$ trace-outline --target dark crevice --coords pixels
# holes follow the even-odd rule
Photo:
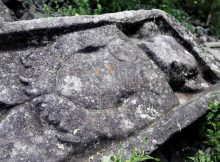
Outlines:
[[[0,101],[0,123],[1,121],[8,113],[12,108],[18,105],[19,104],[10,105]]]
[[[156,64],[156,65],[162,69],[162,71],[168,75],[168,82],[174,91],[183,91],[196,92],[201,90],[196,90],[185,87],[184,88],[185,81],[183,80],[187,79],[186,80],[190,79],[194,77],[198,74],[198,72],[201,71],[203,77],[208,83],[215,84],[219,79],[206,63],[193,48],[191,44],[187,41],[183,39],[175,29],[167,23],[165,19],[161,16],[158,16],[158,17],[141,21],[140,22],[132,23],[126,23],[120,24],[120,23],[117,25],[120,30],[126,35],[130,37],[131,37],[137,33],[141,26],[145,23],[150,21],[154,21],[162,33],[167,33],[171,35],[185,48],[189,51],[196,60],[199,66],[199,71],[198,70],[193,72],[192,75],[185,77],[187,78],[174,79],[171,77],[169,77],[171,75],[168,67],[163,67],[163,66],[160,61],[159,62],[157,58],[155,58],[155,54],[149,49],[144,46],[139,45],[139,46],[144,52],[148,54],[149,58],[153,60]],[[173,72],[179,75],[180,73],[177,72]],[[176,70],[179,71],[180,69]]]
[[[148,89],[150,92],[158,96],[160,96],[160,93],[152,89]]]
[[[56,137],[59,142],[68,146],[75,146],[80,147],[80,143],[82,142],[81,139],[81,137],[71,134],[68,134],[68,131],[67,133],[63,132],[63,133],[58,134]]]
[[[201,89],[193,89],[189,87],[185,86],[185,84],[188,80],[192,79],[197,76],[199,72],[198,69],[190,69],[188,73],[187,71],[187,74],[191,74],[186,76],[182,74],[189,69],[187,69],[187,68],[182,65],[180,65],[176,62],[172,62],[170,65],[170,67],[165,66],[156,56],[150,49],[145,46],[139,45],[140,48],[147,54],[150,59],[154,61],[157,66],[166,74],[169,85],[170,85],[174,92],[181,92],[196,93],[201,91]]]
[[[152,153],[152,156],[160,158],[162,162],[182,162],[189,161],[189,157],[195,155],[196,152],[204,147],[204,143],[201,143],[204,141],[204,137],[200,135],[201,131],[201,127],[204,121],[205,117],[203,116],[192,124],[186,128],[185,128],[180,132],[174,134],[163,144],[156,150]]]
[[[174,92],[179,91],[180,91],[180,90],[185,84],[185,80],[180,75],[179,77],[177,76],[181,74],[181,70],[179,68],[173,67],[176,66],[176,63],[172,63],[171,66],[171,67],[164,66],[164,64],[160,61],[159,60],[156,56],[154,52],[152,52],[149,48],[145,46],[140,44],[141,45],[138,45],[140,49],[142,49],[147,55],[151,60],[153,60],[156,65],[167,75],[167,79],[169,84],[173,90]],[[176,74],[178,75],[175,75]]]
[[[131,90],[127,90],[125,91],[121,91],[119,97],[119,98],[123,99],[127,99],[131,96],[135,94],[135,91]]]
[[[164,33],[168,33],[172,35],[176,40],[192,54],[196,60],[202,73],[204,79],[208,82],[212,84],[216,84],[219,79],[206,63],[193,48],[193,46],[188,41],[184,40],[176,30],[170,25],[169,25],[163,17],[158,17],[156,23],[160,30],[164,32]]]
[[[186,93],[191,94],[199,93],[203,91],[205,89],[203,89],[199,87],[194,87],[196,88],[189,87],[185,85],[185,81],[183,82],[178,81],[176,82],[169,82],[169,84],[173,86],[170,87],[172,88],[174,92]]]
[[[123,105],[124,101],[125,100],[134,95],[135,93],[135,91],[131,90],[130,91],[128,90],[124,91],[121,91],[118,97],[117,96],[118,99],[115,104],[116,107],[119,107]]]
[[[77,53],[86,53],[84,54],[96,52],[105,47],[105,45],[99,46],[95,46],[89,45],[91,46],[88,46],[84,48],[77,51]]]
[[[134,23],[127,22],[121,23],[117,23],[117,25],[116,25],[126,36],[131,37],[135,35],[145,23],[155,21],[155,19],[153,18],[148,18],[150,19],[145,19],[140,21],[132,22]]]
[[[181,91],[181,90],[185,91],[190,90],[188,91],[193,91],[193,90],[185,88],[183,88],[185,84],[185,79],[189,79],[193,77],[197,74],[198,74],[198,71],[194,71],[192,75],[190,76],[186,76],[189,78],[184,78],[181,76],[179,76],[182,72],[184,69],[184,67],[168,67],[164,65],[163,64],[156,56],[154,52],[153,52],[147,47],[141,44],[138,44],[139,48],[147,54],[150,59],[154,61],[159,68],[167,75],[168,81],[171,87],[174,91]],[[136,34],[142,25],[147,22],[157,20],[155,21],[160,21],[160,18],[156,18],[158,19],[153,19],[132,24],[123,24],[119,26],[123,33],[131,37]],[[172,66],[174,66],[177,64],[173,63]],[[174,77],[174,76],[178,76],[179,77]],[[168,32],[167,30],[166,32]]]
[[[110,53],[112,57],[113,57],[120,62],[123,62],[124,60],[117,57],[113,54]]]
[[[11,50],[18,50],[24,49],[30,47],[42,47],[46,46],[51,43],[49,42],[54,42],[58,36],[69,33],[74,32],[90,29],[104,26],[109,25],[115,25],[124,33],[128,36],[131,36],[136,33],[139,29],[145,22],[149,22],[155,20],[153,19],[148,19],[140,21],[133,23],[128,23],[112,22],[106,21],[104,20],[97,23],[93,22],[91,22],[83,24],[76,24],[68,26],[59,27],[55,27],[40,29],[35,29],[28,31],[23,31],[7,33],[2,33],[0,34],[1,38],[0,43],[0,50],[4,51]],[[90,50],[90,47],[84,51]]]
[[[77,24],[65,27],[58,27],[60,28],[55,27],[48,29],[47,28],[43,29],[35,29],[28,31],[23,31],[7,33],[1,33],[0,36],[1,37],[0,42],[0,51],[13,51],[25,49],[31,47],[42,47],[47,46],[55,41],[57,37],[68,33],[80,31],[95,28],[101,27],[107,25],[114,25],[114,23],[106,21],[101,21],[97,23],[92,22],[84,24]]]
[[[30,85],[32,83],[29,81],[20,79],[21,86],[22,85],[26,87]],[[25,93],[26,93],[26,92],[25,91]]]
[[[146,21],[147,20],[142,20],[144,21],[141,21],[133,23],[118,23],[117,26],[125,35],[130,36],[134,35],[139,31],[141,27]]]
[[[9,105],[5,103],[0,101],[0,109],[10,109],[14,107],[15,106],[17,105]]]
[[[63,129],[58,125],[60,125],[60,121],[56,120],[53,120],[49,119],[49,115],[46,115],[45,118],[44,116],[42,121],[42,116],[39,114],[43,113],[41,112],[44,111],[41,106],[44,102],[40,99],[40,100],[32,105],[33,107],[33,109],[32,110],[36,112],[34,112],[35,116],[35,119],[41,124],[39,125],[43,125],[47,124],[46,125],[54,127],[57,131],[64,133],[68,133],[69,132]]]
[[[17,19],[18,17],[18,19],[22,17],[25,9],[24,6],[23,6],[21,1],[17,0],[10,0],[3,3],[9,8],[9,9],[13,11],[13,12],[16,17]]]
[[[162,72],[163,70],[166,74],[167,72],[168,67],[167,69],[167,67],[163,67],[163,65],[159,60],[158,58],[157,60],[155,53],[150,50],[147,46],[141,44],[137,46],[140,48],[145,54],[147,54],[150,59],[154,61],[156,65],[162,69]]]
[[[218,82],[220,78],[218,78],[215,74],[210,68],[208,65],[205,65],[201,68],[203,72],[203,78],[210,83],[213,84],[217,83],[217,80]]]
[[[68,133],[68,130],[64,129],[61,127],[60,126],[60,121],[56,120],[53,120],[49,119],[49,115],[48,114],[45,118],[46,124],[47,122],[49,126],[50,125],[54,127],[57,131],[64,133]]]
[[[20,60],[20,62],[25,68],[26,69],[31,68],[34,66],[31,64],[27,62],[29,61],[27,61],[29,57],[31,54],[30,53],[24,57],[19,56]]]
[[[175,93],[176,92],[180,91],[181,92],[180,88],[181,90],[183,86],[184,88],[185,83],[186,82],[182,80],[180,81],[175,80],[171,80],[170,79],[169,84]]]

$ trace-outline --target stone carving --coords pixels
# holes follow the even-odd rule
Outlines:
[[[120,142],[125,155],[129,153],[133,146],[138,146],[145,136],[149,137],[149,142],[145,147],[146,151],[150,152],[154,150],[174,133],[187,126],[205,113],[206,102],[212,98],[212,93],[218,93],[220,89],[216,86],[220,73],[220,61],[200,47],[193,36],[182,28],[175,20],[159,10],[140,10],[95,16],[90,16],[51,18],[26,21],[10,22],[4,22],[0,24],[0,52],[1,56],[0,65],[0,161],[90,161],[99,161],[117,151],[118,142]],[[186,92],[190,98],[196,98],[186,102],[183,97],[187,97]],[[102,153],[97,156],[97,151]],[[214,99],[219,100],[218,96]]]
[[[13,13],[6,7],[2,1],[3,0],[0,0],[0,21],[13,21]]]

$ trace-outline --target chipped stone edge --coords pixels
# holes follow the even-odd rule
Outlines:
[[[220,84],[218,84],[206,91],[197,95],[193,100],[185,104],[175,107],[170,111],[151,125],[147,128],[141,131],[135,135],[119,143],[115,142],[114,141],[111,145],[107,145],[106,149],[103,150],[103,152],[99,152],[95,154],[88,157],[80,158],[81,162],[88,162],[89,160],[95,162],[100,162],[107,157],[117,154],[120,150],[120,154],[127,156],[131,155],[131,152],[134,147],[138,148],[142,147],[147,153],[151,153],[155,150],[167,140],[174,134],[180,131],[201,117],[206,113],[209,101],[215,101],[220,102]],[[79,160],[77,157],[73,157],[71,161],[73,162]],[[147,143],[143,145],[143,141],[146,137],[148,139]],[[92,156],[93,160],[90,159]]]
[[[214,72],[215,76],[214,75],[215,80],[220,78],[220,73],[213,65],[218,68],[220,68],[220,60],[218,59],[212,54],[203,47],[205,45],[199,44],[195,36],[184,28],[174,17],[161,10],[155,9],[150,10],[146,10],[126,11],[115,13],[91,16],[73,16],[46,18],[9,22],[0,22],[0,35],[8,35],[21,32],[31,32],[41,30],[48,31],[52,29],[68,29],[72,31],[76,30],[77,26],[89,26],[94,27],[98,25],[112,24],[125,23],[132,23],[154,19],[161,18],[177,33],[180,38],[186,42],[192,52],[196,55],[197,59],[201,60],[201,62]]]

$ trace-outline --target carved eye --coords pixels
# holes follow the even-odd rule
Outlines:
[[[88,45],[90,46],[86,46],[85,48],[79,50],[77,53],[91,53],[96,52],[102,48],[106,47],[104,46],[106,45],[98,46]]]

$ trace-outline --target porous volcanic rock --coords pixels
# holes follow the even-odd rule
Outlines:
[[[1,22],[0,28],[0,161],[18,162],[28,161],[33,162],[52,161],[102,161],[117,151],[118,145],[121,144],[121,152],[128,157],[133,147],[139,147],[146,136],[149,142],[143,146],[146,152],[150,153],[163,143],[174,133],[182,129],[193,122],[205,113],[207,102],[212,99],[220,101],[220,97],[212,94],[220,92],[218,85],[220,71],[220,61],[202,47],[198,45],[193,35],[181,27],[179,23],[167,14],[159,10],[140,10],[93,16],[64,17],[39,19],[35,20],[11,22]]]

